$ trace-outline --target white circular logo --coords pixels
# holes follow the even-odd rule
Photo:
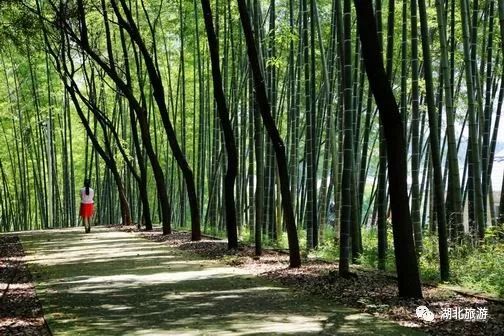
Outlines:
[[[425,306],[420,306],[416,308],[416,314],[418,318],[428,322],[432,322],[434,319],[434,313],[431,311]]]

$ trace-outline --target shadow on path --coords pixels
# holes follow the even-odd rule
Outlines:
[[[24,233],[20,234],[26,252],[30,269],[37,284],[37,291],[50,327],[55,335],[176,335],[184,336],[195,335],[422,335],[418,331],[406,328],[362,314],[352,309],[333,305],[320,299],[297,294],[268,281],[246,274],[243,270],[224,266],[214,261],[205,260],[189,253],[167,247],[159,243],[151,242],[127,233],[111,231],[94,227],[92,234],[84,234],[82,228]]]

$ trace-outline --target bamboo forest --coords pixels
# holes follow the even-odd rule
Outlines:
[[[504,324],[504,124],[501,120],[504,97],[504,0],[0,0],[0,335],[502,335]]]

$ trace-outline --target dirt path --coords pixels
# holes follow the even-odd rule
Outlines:
[[[24,233],[20,235],[36,285],[37,293],[44,309],[45,316],[54,335],[180,335],[376,335],[422,335],[418,331],[402,327],[344,307],[331,305],[319,299],[297,294],[278,285],[252,276],[239,269],[224,266],[214,261],[205,260],[200,257],[125,233],[94,227],[91,234],[84,234],[82,228]]]

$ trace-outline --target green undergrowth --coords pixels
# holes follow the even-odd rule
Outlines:
[[[494,228],[488,230],[487,236],[483,242],[476,244],[470,240],[466,240],[458,245],[452,244],[449,251],[450,255],[450,271],[451,277],[449,284],[455,285],[478,291],[486,292],[497,296],[504,297],[504,241],[502,237],[504,233],[504,228]],[[428,235],[423,238],[423,250],[419,258],[419,263],[422,280],[436,283],[440,281],[439,268],[438,240],[436,236]],[[358,260],[363,267],[377,268],[378,261],[377,240],[376,230],[372,229],[362,231],[363,239],[363,253]],[[313,252],[313,256],[329,261],[337,259],[339,255],[339,247],[328,241],[317,250]],[[395,259],[392,244],[393,240],[392,233],[389,229],[388,236],[389,247],[386,256],[386,272],[395,272]]]
[[[456,247],[451,249],[451,262],[454,283],[476,290],[480,290],[500,296],[504,298],[504,225],[487,228],[485,240],[476,246],[469,240]]]
[[[495,233],[502,229],[491,228],[487,231],[487,235],[485,239],[477,244],[471,239],[466,238],[459,244],[451,243],[449,248],[450,262],[450,273],[451,277],[449,283],[478,291],[486,292],[500,297],[504,297],[504,240],[498,239]],[[428,236],[423,239],[424,244],[424,248],[419,260],[420,268],[423,280],[432,282],[436,282],[440,281],[439,274],[439,264],[438,241],[437,237],[433,236]]]
[[[504,297],[504,226],[487,228],[486,238],[478,244],[467,237],[461,244],[450,244],[450,279],[449,284]],[[436,236],[426,234],[423,238],[423,250],[419,258],[420,270],[423,282],[440,283],[439,268],[438,240]],[[309,258],[319,259],[329,262],[335,262],[339,257],[339,247],[335,242],[335,234],[332,227],[327,227],[322,234],[323,238],[318,248],[307,253]],[[363,267],[377,269],[378,262],[377,239],[376,229],[362,229],[363,253],[357,261]],[[388,229],[388,247],[386,255],[385,271],[395,273],[395,262],[392,230]],[[262,239],[263,248],[288,249],[287,235],[284,231],[276,241],[264,235]],[[240,240],[243,244],[254,245],[254,237],[249,230],[241,230],[240,235]],[[306,255],[306,230],[298,230],[299,241],[302,254]],[[221,238],[226,238],[226,233],[213,231],[204,233]]]
[[[452,244],[449,251],[450,255],[450,271],[451,277],[449,284],[455,285],[478,291],[486,292],[497,296],[504,297],[504,240],[502,240],[504,228],[490,228],[484,241],[479,244],[467,239],[458,245]],[[440,281],[439,268],[438,240],[436,236],[429,235],[423,238],[423,250],[419,258],[419,263],[422,280],[436,283]],[[377,268],[378,261],[377,240],[376,230],[371,229],[362,231],[363,239],[363,252],[358,261],[363,267]],[[328,261],[335,261],[339,256],[339,247],[331,242],[326,242],[311,254],[315,257]],[[395,272],[395,258],[392,244],[393,240],[392,232],[388,231],[388,238],[389,246],[386,256],[386,272]]]

